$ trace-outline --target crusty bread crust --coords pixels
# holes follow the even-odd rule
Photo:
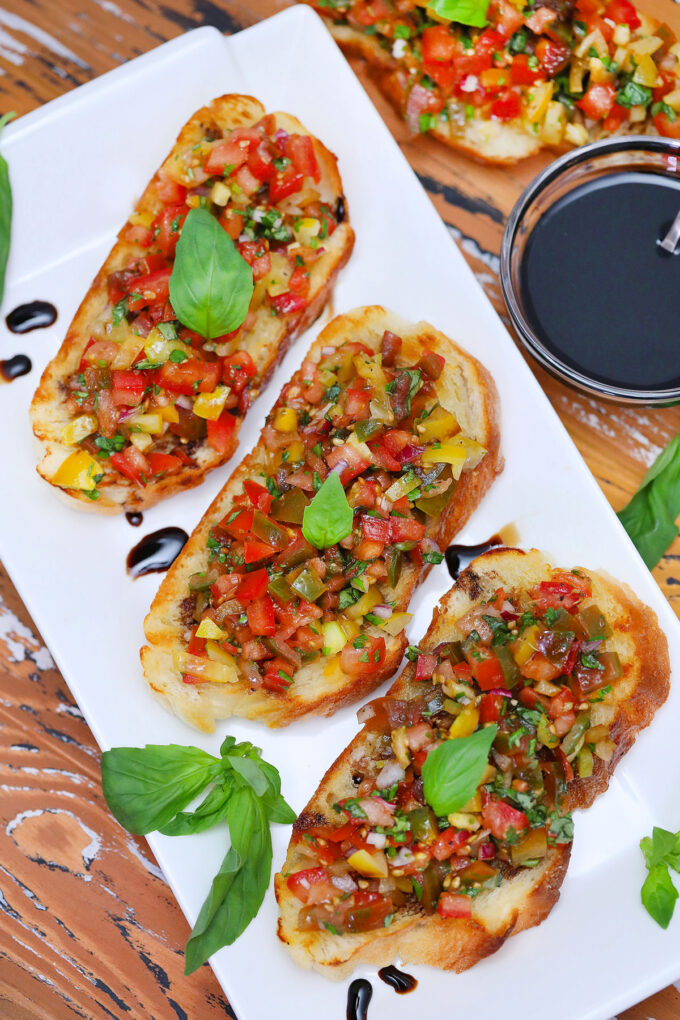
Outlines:
[[[556,146],[548,145],[522,125],[490,119],[477,118],[460,123],[438,121],[437,126],[426,132],[448,146],[480,162],[501,166],[511,166],[547,148],[556,154],[568,151],[572,147],[567,144]],[[349,25],[338,24],[329,19],[324,19],[328,29],[346,54],[363,57],[381,90],[400,113],[404,114],[403,103],[404,87],[409,75],[396,58],[379,44],[376,36],[367,36]],[[589,132],[591,142],[604,137],[643,133],[658,134],[651,122],[643,125],[625,122],[617,131],[605,133],[594,125]],[[313,6],[312,0],[301,0]]]
[[[285,875],[307,866],[296,842],[291,842],[282,872],[276,876],[275,885],[280,911],[278,934],[300,966],[315,968],[333,979],[345,977],[360,963],[384,966],[396,959],[406,963],[423,963],[460,972],[499,949],[507,937],[540,923],[556,903],[570,856],[570,845],[552,848],[540,867],[517,872],[497,888],[473,899],[471,919],[445,920],[437,916],[400,912],[390,928],[360,935],[335,936],[317,931],[301,931],[297,928],[298,900],[288,891]],[[607,644],[621,656],[622,674],[602,703],[617,710],[611,734],[618,748],[608,764],[596,757],[593,775],[587,779],[575,779],[569,786],[566,808],[587,808],[607,787],[614,768],[668,696],[670,672],[667,643],[654,612],[639,601],[629,587],[600,572],[586,571],[593,584],[593,599],[601,608],[614,632]],[[431,653],[439,644],[461,638],[455,623],[483,599],[493,594],[498,587],[527,589],[551,577],[551,565],[541,552],[502,548],[492,550],[475,559],[436,607],[431,624],[418,647]],[[326,773],[318,789],[294,825],[294,836],[298,837],[311,826],[334,822],[333,803],[357,793],[352,781],[353,763],[375,755],[380,737],[361,732]],[[418,695],[414,664],[407,666],[388,692],[388,696],[405,700]]]
[[[192,724],[210,733],[217,719],[234,715],[256,718],[270,726],[284,726],[307,714],[328,715],[366,695],[396,671],[407,643],[403,634],[391,638],[374,627],[366,632],[386,637],[386,658],[380,669],[367,677],[350,679],[339,669],[339,657],[322,667],[312,662],[296,672],[294,685],[284,693],[251,688],[244,680],[228,685],[212,683],[186,685],[173,667],[173,651],[185,647],[186,623],[181,614],[189,576],[207,567],[206,542],[211,526],[225,515],[246,478],[256,478],[268,454],[263,439],[233,473],[196,528],[186,546],[162,582],[144,624],[149,645],[140,652],[148,685],[169,707]],[[444,549],[471,514],[502,467],[498,400],[494,382],[483,366],[444,335],[425,322],[412,325],[380,306],[359,308],[328,323],[313,345],[306,360],[321,361],[323,349],[356,339],[377,351],[386,328],[402,337],[404,364],[417,362],[427,348],[445,356],[446,366],[436,385],[441,405],[456,412],[463,433],[481,443],[488,452],[474,470],[463,473],[441,518],[429,520],[426,534]],[[390,595],[396,602],[395,611],[406,611],[415,586],[426,573],[409,563],[404,569],[397,587]]]
[[[64,407],[61,383],[76,370],[94,327],[103,318],[108,303],[107,280],[110,274],[128,266],[133,259],[143,257],[147,251],[123,238],[126,223],[78,309],[58,352],[45,369],[31,405],[30,414],[40,454],[37,470],[50,484],[55,470],[74,448],[63,443],[62,430],[71,418]],[[349,259],[354,243],[354,232],[346,218],[324,244],[325,252],[311,267],[308,306],[299,313],[274,317],[264,305],[258,309],[253,327],[235,342],[235,347],[248,352],[257,365],[260,387],[264,386],[293,341],[317,319],[327,302],[338,273]],[[237,447],[241,419],[237,417],[237,425],[227,450],[220,455],[204,440],[194,454],[195,464],[153,480],[142,489],[130,480],[114,472],[107,474],[100,485],[100,498],[94,502],[79,490],[61,490],[72,505],[102,513],[146,509],[174,493],[200,484],[208,472],[229,460]],[[234,128],[252,126],[267,113],[261,103],[250,96],[224,95],[197,111],[184,126],[163,166],[171,165],[176,153],[187,151],[210,131],[216,136]],[[336,157],[317,139],[312,136],[322,181],[316,186],[322,200],[334,208],[343,193]],[[160,169],[150,181],[135,208],[135,212],[157,215],[163,204],[158,194]],[[274,113],[277,126],[291,133],[310,134],[297,119],[286,113]]]
[[[587,808],[608,786],[611,776],[622,757],[632,746],[639,731],[647,726],[668,696],[670,671],[667,639],[659,627],[656,613],[640,601],[629,586],[603,573],[583,568],[592,581],[592,599],[602,610],[613,631],[606,647],[618,652],[622,668],[622,676],[612,683],[612,690],[601,703],[615,707],[616,713],[610,732],[617,748],[611,760],[606,763],[595,755],[593,776],[586,779],[577,778],[569,785],[568,808]],[[492,549],[476,559],[460,576],[456,585],[440,601],[421,647],[426,650],[454,639],[456,620],[462,616],[480,599],[491,594],[500,586],[509,591],[515,588],[529,588],[549,578],[552,568],[546,557],[538,550]]]

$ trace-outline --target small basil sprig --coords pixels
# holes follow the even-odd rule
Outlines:
[[[447,20],[470,26],[484,28],[487,23],[487,14],[490,0],[432,0],[427,6],[427,11]]]
[[[102,755],[102,782],[105,799],[115,817],[129,831],[143,835],[155,830],[170,836],[198,833],[224,820],[228,822],[231,845],[213,882],[186,947],[184,973],[191,974],[219,949],[234,942],[257,914],[269,884],[272,858],[270,822],[290,823],[295,820],[295,813],[281,795],[279,774],[275,767],[262,760],[260,749],[247,742],[237,744],[234,737],[227,736],[221,746],[219,759],[198,748],[175,745],[147,745],[143,748],[115,747]],[[194,811],[187,812],[183,809],[209,785],[209,790]]]
[[[235,248],[234,242],[206,208],[191,209],[185,220],[177,246],[175,260],[169,282],[169,295],[172,306],[180,322],[208,340],[231,332],[241,326],[246,317],[254,288],[252,269]]]
[[[675,521],[680,513],[680,434],[673,438],[652,465],[645,476],[641,485],[628,504],[619,512],[618,517],[650,570],[658,563],[679,533]]]
[[[353,524],[353,512],[348,502],[338,473],[332,473],[326,479],[308,506],[304,509],[302,529],[303,535],[311,544],[320,549],[332,546],[351,533]]]
[[[680,873],[680,832],[674,833],[658,827],[654,827],[652,837],[644,837],[640,843],[648,873],[641,890],[641,902],[652,918],[663,928],[667,928],[673,915],[678,892],[671,879],[669,867]]]
[[[440,817],[460,810],[474,796],[488,763],[489,751],[499,729],[494,723],[468,736],[447,740],[436,747],[429,753],[422,769],[425,799]]]
[[[11,237],[12,207],[12,196],[8,165],[4,157],[0,154],[0,304],[4,295],[6,268],[9,254]],[[11,112],[0,117],[0,132],[10,119],[16,116],[16,112]]]

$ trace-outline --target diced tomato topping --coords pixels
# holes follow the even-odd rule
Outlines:
[[[133,244],[137,244],[143,247],[149,247],[153,240],[153,234],[150,228],[141,225],[129,224],[124,228],[123,235],[125,240]]]
[[[186,196],[186,188],[169,177],[159,176],[157,183],[157,189],[158,195],[162,202],[167,205],[175,205],[184,203]]]
[[[269,577],[266,569],[262,568],[247,574],[243,575],[236,593],[236,597],[242,602],[249,602],[257,599],[261,599],[266,595],[269,582]],[[273,617],[273,603],[272,605],[272,619]]]
[[[254,512],[250,509],[240,511],[233,519],[231,513],[220,522],[220,528],[238,540],[242,540],[251,530],[254,518]]]
[[[641,21],[635,6],[628,0],[610,0],[610,2],[606,5],[604,15],[616,24],[627,24],[632,30],[640,27]]]
[[[361,525],[364,536],[368,539],[386,544],[390,541],[390,519],[371,516],[363,514],[361,518]]]
[[[237,351],[223,359],[222,380],[236,392],[240,394],[247,385],[250,379],[255,377],[257,373],[257,368],[251,356],[246,351]]]
[[[419,681],[431,678],[437,663],[438,657],[435,655],[429,655],[419,654],[416,663],[416,669],[415,680]]]
[[[550,718],[555,719],[573,710],[574,706],[574,697],[571,691],[567,688],[563,688],[561,692],[550,699],[548,711]]]
[[[311,136],[307,135],[292,134],[288,136],[286,143],[286,153],[291,160],[295,170],[304,177],[311,177],[317,184],[320,180],[320,172]]]
[[[510,829],[519,834],[529,827],[529,822],[527,817],[524,813],[501,800],[491,797],[484,789],[483,794],[482,825],[489,830],[496,839],[505,839]]]
[[[401,462],[392,455],[387,448],[383,438],[380,441],[372,442],[368,444],[377,465],[381,468],[388,471],[401,471]]]
[[[252,634],[259,636],[273,636],[276,631],[276,624],[274,612],[274,606],[271,597],[266,595],[262,597],[253,599],[248,605],[247,612],[248,624]]]
[[[144,375],[140,372],[128,370],[116,370],[112,372],[113,389],[127,392],[138,398],[141,397],[146,386],[146,381]]]
[[[182,465],[182,461],[177,457],[171,454],[149,452],[146,456],[153,475],[177,471]]]
[[[550,608],[556,609],[563,608],[570,613],[585,596],[589,596],[591,592],[590,583],[577,575],[564,573],[554,575],[554,580],[541,583],[531,591],[531,595],[535,599],[537,611],[542,614]]]
[[[488,15],[490,21],[494,23],[496,29],[508,40],[524,23],[524,16],[521,10],[514,4],[508,0],[494,0]]]
[[[296,266],[288,283],[290,293],[306,298],[309,292],[311,283],[308,270],[303,266]]]
[[[253,175],[264,182],[269,181],[273,176],[276,169],[273,162],[274,156],[271,145],[268,140],[264,140],[256,147],[252,147],[248,154],[248,168]]]
[[[351,676],[366,676],[378,670],[385,661],[386,651],[385,640],[381,637],[368,637],[364,635],[361,639],[357,638],[347,643],[342,650],[340,664],[342,671]],[[354,643],[360,641],[359,647]]]
[[[591,83],[583,98],[575,103],[585,114],[589,118],[593,120],[599,120],[607,117],[613,108],[617,90],[610,84]]]
[[[263,486],[252,480],[248,479],[244,481],[244,490],[252,506],[266,514],[269,512],[273,499],[272,494]]]
[[[304,174],[297,170],[292,162],[282,170],[277,170],[275,174],[269,182],[269,195],[271,203],[275,205],[283,199],[296,192],[300,191],[304,182]]]
[[[504,686],[505,682],[504,675],[499,661],[493,653],[488,653],[488,657],[481,659],[472,658],[470,665],[472,671],[472,675],[481,689],[487,691]]]
[[[152,228],[155,238],[155,242],[164,256],[170,258],[174,256],[180,233],[189,210],[186,204],[174,206],[169,206],[163,209],[153,221]]]
[[[519,117],[521,110],[520,96],[511,89],[505,89],[493,103],[490,111],[492,118],[504,121],[508,121]]]
[[[266,688],[273,691],[286,691],[292,682],[292,676],[293,668],[290,663],[280,657],[265,661],[265,673],[263,679],[263,683]]]
[[[169,291],[169,280],[172,268],[168,267],[145,275],[134,278],[131,282],[131,290],[128,296],[128,307],[131,312],[138,311],[154,302],[164,302],[168,299]]]
[[[411,518],[401,518],[393,516],[390,519],[390,533],[391,541],[395,543],[414,540],[419,541],[424,537],[425,531],[425,525]]]
[[[204,164],[204,170],[210,175],[223,175],[226,168],[231,167],[233,172],[247,161],[249,146],[247,140],[244,140],[244,144],[234,141],[233,138],[218,142],[211,150]]]
[[[330,899],[337,894],[337,888],[331,884],[329,873],[323,868],[310,868],[292,874],[288,877],[287,882],[288,887],[293,894],[304,903],[315,903]]]
[[[369,463],[358,449],[350,444],[346,444],[340,447],[334,447],[325,458],[329,468],[333,468],[342,461],[347,465],[342,471],[340,478],[343,486],[347,486],[351,480],[363,472],[369,465]]]
[[[220,378],[220,363],[190,359],[182,363],[166,362],[158,369],[157,382],[164,389],[173,393],[188,395],[193,395],[198,392],[211,392],[215,390]]]
[[[299,294],[295,294],[289,291],[269,298],[271,304],[279,314],[287,314],[299,312],[303,310],[307,307],[307,300]]]
[[[355,388],[349,388],[346,393],[346,403],[345,407],[346,413],[350,416],[353,421],[359,421],[369,417],[369,405],[373,395],[371,390]]]
[[[659,112],[654,116],[653,120],[656,127],[660,134],[666,137],[680,139],[680,115],[677,115],[673,120],[664,112]]]
[[[244,542],[244,562],[248,564],[256,562],[260,560],[265,559],[273,555],[275,550],[268,544],[257,539],[251,538],[247,538]]]
[[[205,651],[206,639],[196,637],[196,631],[199,625],[195,625],[192,629],[192,632],[190,640],[187,646],[187,650],[189,654],[199,656],[205,655]]]
[[[122,452],[117,452],[110,455],[109,462],[123,475],[138,484],[145,485],[151,474],[151,470],[147,458],[135,446],[129,446]]]
[[[568,46],[561,42],[546,38],[542,38],[536,45],[535,54],[540,63],[544,76],[553,77],[566,66],[569,61],[571,52]]]
[[[442,831],[430,849],[433,857],[438,860],[442,861],[452,856],[455,851],[463,847],[469,839],[470,832],[452,827]]]
[[[214,605],[219,605],[223,602],[233,597],[240,582],[240,575],[231,573],[222,575],[214,582],[210,585],[210,589]]]
[[[553,664],[542,652],[535,652],[529,660],[521,666],[521,672],[523,676],[538,681],[551,681],[557,678],[562,672],[562,668],[558,665]]]
[[[471,898],[465,895],[447,892],[443,892],[439,898],[437,906],[437,912],[441,917],[448,918],[467,918],[471,917]]]
[[[235,435],[237,419],[229,410],[224,410],[217,420],[206,420],[207,434],[207,438],[210,445],[217,453],[224,455],[231,449]]]
[[[501,720],[503,713],[503,707],[507,699],[502,695],[490,693],[482,695],[479,709],[480,711],[480,721],[482,724],[491,723],[497,723]]]

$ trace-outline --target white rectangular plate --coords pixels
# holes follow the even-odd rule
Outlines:
[[[354,710],[348,708],[329,720],[311,719],[278,732],[239,719],[223,723],[212,739],[195,733],[152,700],[143,682],[137,650],[143,642],[142,622],[159,581],[154,574],[133,582],[125,574],[125,556],[140,536],[167,524],[192,529],[230,471],[215,471],[203,486],[149,510],[137,532],[123,518],[84,514],[62,504],[37,474],[27,411],[34,387],[134,201],[166,154],[185,119],[213,97],[233,91],[254,94],[269,108],[293,112],[337,154],[358,243],[335,291],[334,310],[341,313],[361,304],[382,303],[412,320],[427,319],[472,352],[492,371],[501,395],[505,470],[461,536],[461,541],[481,541],[511,520],[517,524],[523,545],[544,549],[558,565],[603,568],[627,582],[657,613],[668,635],[674,669],[680,655],[679,625],[396,145],[322,24],[309,9],[298,6],[229,39],[207,27],[188,34],[23,118],[3,135],[2,148],[10,163],[15,200],[13,241],[4,311],[35,297],[55,302],[60,318],[52,329],[17,338],[0,326],[0,357],[26,350],[34,361],[33,373],[0,390],[5,485],[0,508],[0,554],[102,748],[158,742],[196,743],[215,753],[225,732],[258,744],[281,771],[285,796],[299,812],[331,762],[357,731]],[[402,999],[376,979],[371,1016],[405,1018],[414,1015],[501,1016],[506,1020],[597,1020],[640,1000],[680,975],[680,918],[664,933],[645,913],[638,898],[644,870],[637,843],[656,823],[674,829],[680,824],[678,784],[680,749],[673,721],[680,694],[678,689],[620,767],[608,793],[576,821],[573,859],[560,901],[545,924],[508,942],[499,953],[461,976],[412,967],[420,983],[415,994]],[[295,1014],[297,1020],[344,1017],[346,988],[295,968],[276,938],[276,904],[271,887],[259,915],[235,945],[216,954],[211,964],[241,1020]],[[226,830],[190,837],[149,839],[153,850],[192,925],[225,851]],[[298,367],[318,327],[297,342],[252,410],[241,434],[240,454],[250,449],[281,386]],[[451,585],[443,563],[417,594],[411,640],[424,634],[436,601]],[[274,866],[282,865],[290,829],[275,826]]]

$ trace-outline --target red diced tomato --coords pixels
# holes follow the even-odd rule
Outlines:
[[[269,557],[273,555],[275,551],[271,546],[266,543],[254,538],[247,538],[244,542],[244,563],[249,564]]]
[[[237,539],[242,540],[251,530],[254,518],[254,511],[250,509],[240,511],[231,521],[230,519],[231,515],[227,515],[220,523],[220,528]]]
[[[566,66],[569,61],[570,55],[570,48],[563,43],[547,38],[542,38],[536,45],[535,54],[539,61],[544,74],[544,76],[553,77]]]
[[[263,679],[263,683],[266,688],[273,691],[283,691],[287,690],[293,680],[292,674],[293,668],[290,663],[281,658],[275,658],[264,662],[265,672]]]
[[[189,210],[185,204],[175,206],[169,206],[163,209],[154,220],[152,226],[156,244],[164,256],[170,258],[174,256],[180,233]]]
[[[158,196],[164,204],[169,205],[183,204],[186,197],[186,188],[172,179],[172,178],[160,176],[157,183],[157,188]]]
[[[169,280],[172,268],[168,267],[145,275],[134,278],[130,285],[131,290],[128,296],[128,307],[131,312],[138,311],[152,303],[167,301],[169,294]]]
[[[192,630],[191,638],[187,646],[188,654],[200,656],[205,655],[206,639],[197,637],[196,632],[199,625],[195,625]]]
[[[342,471],[340,478],[343,486],[347,486],[349,482],[363,472],[370,465],[358,449],[350,444],[346,444],[341,447],[334,447],[329,453],[326,458],[329,468],[333,468],[342,461],[347,465]]]
[[[390,536],[392,542],[397,543],[404,541],[419,541],[424,537],[425,531],[425,525],[411,518],[401,518],[393,516],[390,519]]]
[[[109,462],[123,475],[138,484],[145,485],[151,474],[151,470],[147,458],[138,450],[133,446],[129,446],[121,453],[117,452],[110,455]]]
[[[153,240],[153,234],[150,228],[141,225],[129,224],[125,228],[123,232],[124,239],[130,243],[139,245],[142,247],[149,247]]]
[[[304,175],[297,170],[292,162],[283,170],[277,171],[274,177],[269,181],[269,194],[270,202],[275,205],[280,201],[285,198],[301,189],[304,182]]]
[[[248,625],[253,635],[260,636],[273,636],[276,631],[276,625],[273,602],[270,596],[266,595],[252,600],[248,605],[247,610]]]
[[[550,699],[548,713],[551,719],[556,719],[563,715],[573,711],[575,702],[573,693],[567,688],[563,688],[561,692]]]
[[[390,520],[385,518],[369,516],[364,514],[361,518],[361,524],[363,535],[368,539],[386,544],[390,541]]]
[[[320,181],[320,172],[311,136],[305,135],[293,134],[288,137],[286,145],[286,151],[295,170],[304,177],[311,177],[316,183]]]
[[[224,455],[228,453],[232,448],[235,435],[237,420],[235,416],[228,410],[224,410],[217,420],[206,420],[207,434],[207,438],[210,446],[219,454]]]
[[[437,664],[437,655],[430,655],[420,654],[417,659],[416,666],[415,680],[418,681],[429,679],[432,677],[435,668]]]
[[[307,307],[307,299],[298,294],[295,294],[289,291],[269,298],[271,306],[280,314],[288,314],[300,312]]]
[[[181,363],[167,362],[162,365],[157,374],[157,382],[161,387],[169,392],[188,395],[193,395],[197,392],[213,392],[220,380],[220,362],[208,362],[191,359]]]
[[[146,386],[146,382],[144,376],[141,372],[128,370],[116,370],[112,372],[112,381],[114,390],[124,391],[138,398],[141,397]]]
[[[248,144],[240,144],[231,139],[218,142],[211,150],[204,165],[204,170],[210,175],[223,175],[226,167],[231,167],[235,170],[245,163],[248,157]]]
[[[470,834],[468,831],[458,829],[451,827],[440,833],[437,839],[431,847],[431,853],[437,860],[442,861],[452,856],[454,852],[464,846],[468,841]]]
[[[341,653],[340,667],[343,672],[351,676],[366,676],[378,670],[385,661],[386,651],[385,640],[381,637],[367,637],[365,641],[357,637],[345,645]],[[359,647],[354,643],[360,641]]]
[[[592,83],[583,97],[575,103],[589,119],[596,120],[605,118],[611,113],[616,96],[616,89],[611,84],[604,84]]]
[[[167,454],[150,452],[146,456],[150,466],[153,475],[172,472],[178,470],[182,465],[181,459],[171,454]]]
[[[494,0],[491,6],[488,16],[489,20],[500,33],[507,39],[511,37],[522,25],[524,21],[524,15],[515,5],[507,0]]]
[[[269,512],[273,500],[273,496],[265,487],[254,481],[248,479],[244,481],[244,490],[252,506],[266,514]]]
[[[275,167],[273,161],[274,157],[271,149],[271,145],[264,139],[258,146],[250,149],[248,156],[248,168],[253,175],[263,181],[269,181],[273,176],[275,172]]]
[[[517,833],[522,832],[530,826],[527,816],[522,812],[503,801],[493,798],[484,790],[483,795],[482,822],[483,826],[489,829],[492,835],[498,839],[505,839],[510,829]]]
[[[487,691],[504,686],[505,682],[504,676],[499,661],[493,653],[488,653],[488,657],[479,660],[474,657],[469,664],[472,671],[472,675],[478,685],[483,691]]]
[[[521,666],[521,672],[523,676],[536,681],[545,681],[549,682],[557,678],[562,672],[561,666],[553,664],[542,652],[535,652],[529,660]]]
[[[225,383],[231,386],[235,393],[240,393],[245,388],[251,378],[255,377],[257,373],[257,368],[251,356],[246,351],[237,351],[223,359],[222,378]]]
[[[677,139],[680,139],[680,115],[672,119],[664,112],[658,112],[653,119],[655,125],[660,135]]]
[[[610,19],[616,24],[627,24],[632,30],[640,27],[641,21],[634,5],[628,0],[612,0],[605,6],[604,16]]]
[[[467,918],[471,917],[471,901],[470,897],[465,895],[447,892],[443,892],[439,898],[437,906],[437,912],[441,917],[448,918]]]
[[[543,71],[539,68],[531,68],[528,55],[522,52],[514,57],[510,70],[511,80],[514,85],[530,85],[543,78]]]
[[[520,116],[521,109],[520,96],[511,89],[505,89],[492,104],[490,112],[491,116],[497,120],[506,121],[512,120]]]
[[[243,575],[237,591],[236,596],[241,602],[248,602],[262,598],[266,595],[269,582],[269,576],[266,569],[262,568],[247,574]]]
[[[498,723],[502,717],[503,707],[506,699],[503,695],[487,693],[482,696],[480,704],[480,721],[482,724],[491,723]]]
[[[345,409],[347,413],[353,421],[357,421],[365,419],[369,417],[369,405],[373,395],[371,390],[355,388],[349,388],[346,392],[346,402]]]
[[[304,903],[315,903],[330,899],[337,895],[337,888],[331,884],[329,873],[323,868],[310,868],[292,874],[288,877],[287,882],[288,887],[293,894]]]
[[[382,439],[379,441],[369,443],[369,448],[374,456],[375,463],[382,469],[390,471],[401,471],[401,463],[390,453]]]
[[[233,573],[231,574],[224,574],[217,578],[217,580],[210,585],[210,589],[213,600],[213,604],[218,605],[234,596],[236,590],[240,584],[241,575]]]

